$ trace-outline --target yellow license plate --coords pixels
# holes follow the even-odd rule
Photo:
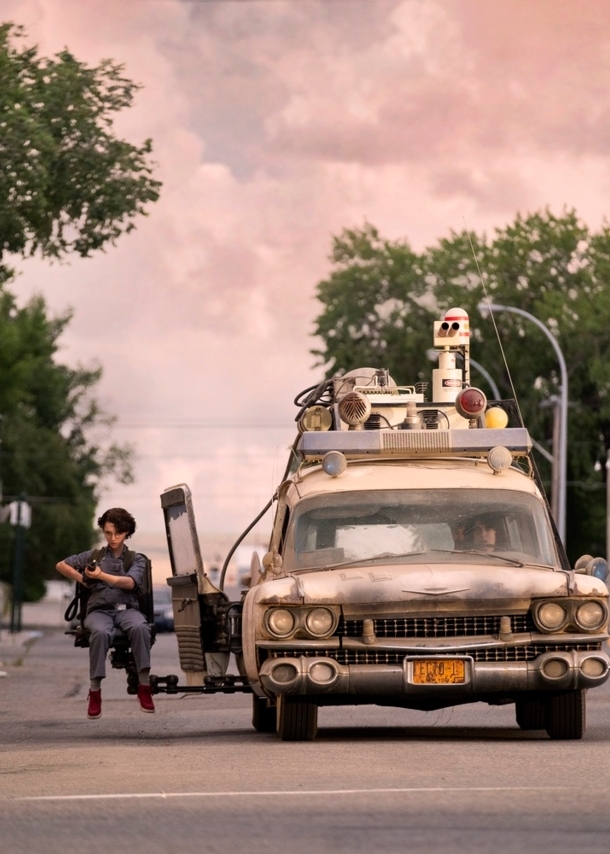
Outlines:
[[[465,661],[453,659],[425,659],[413,661],[413,682],[416,684],[457,684],[465,682]]]

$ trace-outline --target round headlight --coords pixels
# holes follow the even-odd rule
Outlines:
[[[579,606],[576,611],[576,621],[580,627],[586,630],[596,629],[602,626],[607,618],[605,609],[599,602],[593,601],[589,601]]]
[[[584,675],[591,677],[598,678],[604,675],[607,671],[607,667],[606,662],[597,658],[591,657],[584,660],[581,665],[581,670]]]
[[[272,671],[272,677],[276,682],[284,684],[288,683],[294,680],[298,674],[296,667],[292,664],[288,663],[283,663],[274,667]]]
[[[327,683],[334,679],[335,675],[335,671],[331,665],[324,662],[318,662],[313,664],[309,671],[309,675],[312,680],[319,683]]]
[[[287,609],[277,608],[268,612],[267,619],[267,626],[270,632],[278,637],[285,637],[293,631],[295,624],[295,619],[293,613]]]
[[[547,602],[540,606],[537,612],[538,621],[543,629],[550,630],[558,629],[565,623],[567,616],[565,609],[557,603],[553,602]]]
[[[327,635],[332,629],[334,624],[334,615],[332,611],[326,608],[319,607],[313,609],[308,613],[305,621],[307,629],[312,635],[319,636]]]
[[[566,661],[562,659],[550,659],[545,662],[542,668],[545,675],[549,678],[561,678],[568,672],[568,665]]]

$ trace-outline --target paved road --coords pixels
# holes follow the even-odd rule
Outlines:
[[[273,735],[256,734],[250,725],[250,698],[243,696],[159,697],[155,716],[141,714],[134,698],[125,694],[123,672],[112,672],[104,685],[104,714],[98,722],[85,718],[87,654],[53,628],[26,647],[8,649],[4,635],[0,655],[7,676],[0,678],[0,836],[2,852],[21,854],[64,852],[154,854],[231,852],[305,854],[408,851],[414,854],[477,854],[485,852],[553,854],[605,854],[610,843],[610,688],[589,693],[589,731],[582,742],[550,742],[543,733],[521,733],[514,723],[512,708],[465,707],[430,714],[372,707],[320,710],[320,735],[314,743],[284,744]],[[161,635],[153,649],[155,673],[178,672],[175,636]]]

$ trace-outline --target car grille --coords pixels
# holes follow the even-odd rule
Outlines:
[[[461,615],[459,616],[423,617],[384,619],[374,619],[374,632],[377,637],[412,638],[467,637],[499,634],[501,615]],[[533,632],[537,630],[530,613],[511,615],[511,628],[513,633]],[[337,635],[344,637],[361,637],[363,632],[363,620],[346,620],[342,618],[338,626]]]
[[[461,655],[468,656],[478,662],[503,662],[530,661],[547,652],[584,651],[599,651],[602,647],[602,643],[587,643],[583,644],[531,644],[527,646],[501,647],[496,648],[453,650],[445,654],[450,656]],[[401,665],[407,654],[403,651],[356,650],[348,649],[307,650],[290,650],[274,651],[269,655],[274,658],[297,657],[325,657],[334,659],[340,664],[348,665],[355,664],[359,665],[380,664]],[[432,653],[424,649],[408,653],[409,657],[420,655],[428,657],[444,655],[436,651]]]

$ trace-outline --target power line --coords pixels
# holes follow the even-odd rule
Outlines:
[[[269,3],[288,3],[292,5],[307,4],[305,3],[322,5],[343,3],[346,4],[369,4],[372,2],[396,2],[396,0],[148,0],[148,2],[155,2],[176,3],[194,5],[218,5],[254,3],[260,4]]]
[[[209,502],[218,499],[237,499],[235,498],[243,499],[254,500],[261,502],[270,495],[274,491],[270,489],[266,492],[254,493],[235,492],[225,493],[210,493],[206,499]],[[151,497],[151,493],[134,493],[129,495],[129,501],[142,500],[150,501]],[[115,486],[106,490],[105,494],[111,493],[115,494],[119,491],[119,487]],[[122,487],[126,490],[130,487]]]
[[[231,454],[224,454],[220,455],[213,453],[204,454],[166,453],[162,452],[147,454],[139,454],[136,450],[135,455],[136,460],[159,458],[168,459],[203,459],[226,460],[242,459],[245,463],[253,459],[273,459],[277,456],[275,452],[271,452],[263,454],[250,454],[246,452],[242,452]],[[281,452],[288,453],[290,449],[289,446],[284,449],[280,449]]]
[[[112,429],[203,429],[232,429],[239,430],[262,429],[277,429],[286,430],[290,428],[294,431],[295,426],[289,422],[284,423],[240,422],[216,422],[212,421],[168,422],[124,421],[126,422],[118,422],[112,425]]]

